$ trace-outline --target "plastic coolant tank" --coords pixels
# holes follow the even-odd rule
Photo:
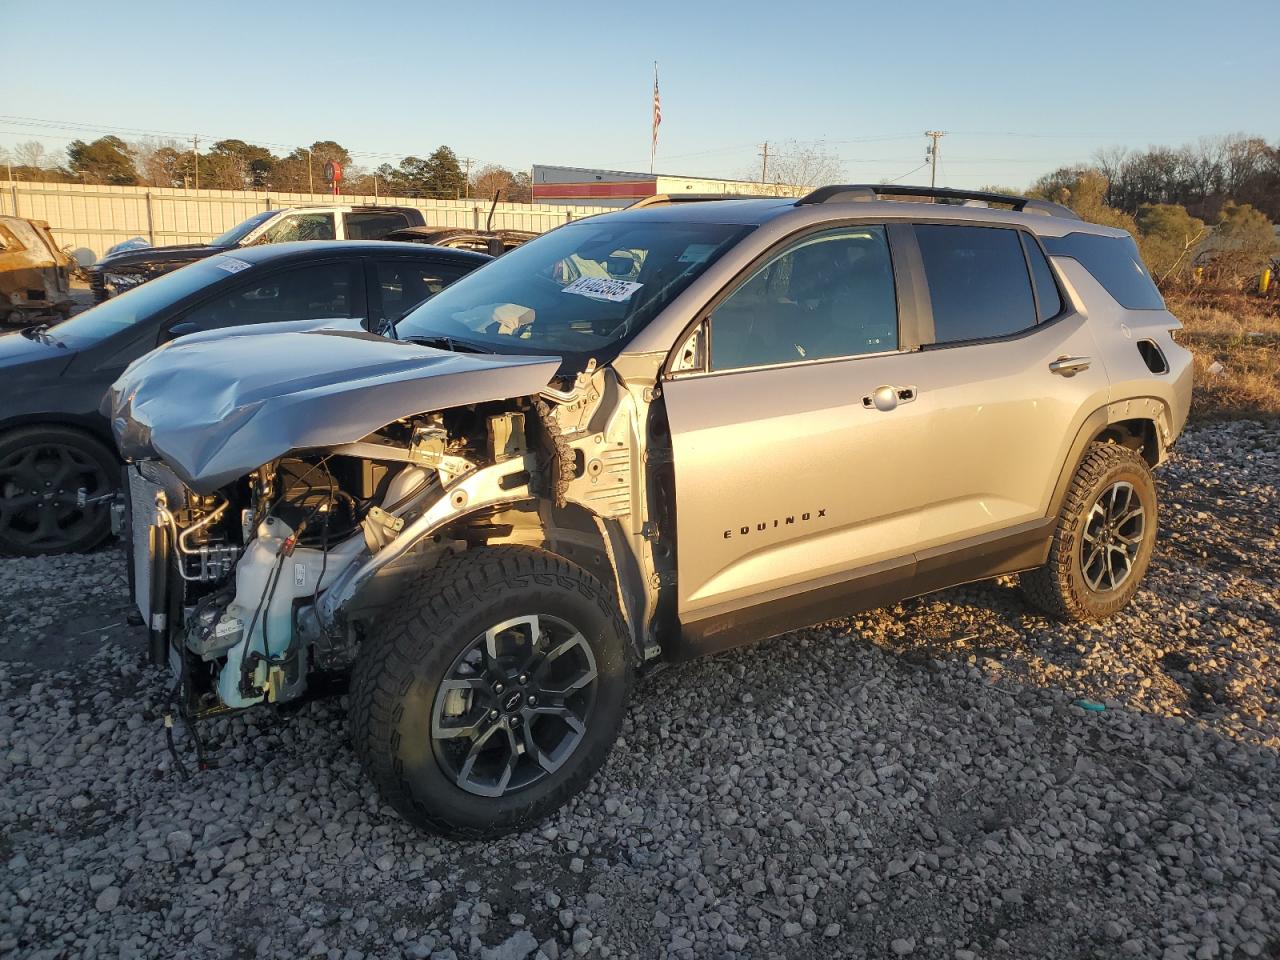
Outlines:
[[[246,549],[236,566],[236,594],[222,618],[240,620],[243,631],[249,631],[252,623],[252,634],[243,634],[240,641],[228,651],[227,660],[218,678],[219,696],[228,707],[245,707],[261,701],[261,696],[246,698],[240,692],[241,665],[251,651],[278,657],[287,650],[292,640],[294,602],[297,598],[314,596],[322,573],[327,584],[335,577],[363,544],[359,535],[330,550],[327,564],[324,551],[299,547],[289,556],[280,558],[285,542],[293,531],[279,519],[270,518],[258,527],[258,535]],[[259,663],[254,680],[259,687],[265,678],[266,665]],[[270,602],[261,603],[267,591],[271,593]],[[278,580],[274,572],[280,564]]]

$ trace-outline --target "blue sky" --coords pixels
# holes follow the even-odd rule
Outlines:
[[[285,151],[300,143],[336,138],[366,166],[448,144],[461,155],[522,169],[539,162],[643,170],[648,164],[652,62],[659,61],[663,111],[656,169],[663,172],[734,177],[759,168],[759,142],[811,141],[840,158],[846,180],[925,182],[923,130],[944,129],[940,181],[954,187],[996,183],[1019,187],[1054,167],[1088,158],[1098,147],[1180,143],[1242,131],[1276,141],[1280,76],[1273,2],[991,2],[886,4],[793,2],[556,4],[387,2],[364,4],[227,2],[199,7],[150,2],[61,4],[55,30],[47,2],[0,0],[8,77],[36,78],[28,87],[9,85],[0,101],[0,147],[35,138],[61,156],[68,140],[117,129],[129,140],[147,133],[241,138]]]

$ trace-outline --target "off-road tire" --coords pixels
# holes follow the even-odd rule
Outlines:
[[[375,627],[361,647],[349,687],[349,725],[352,742],[364,768],[385,800],[411,824],[435,833],[459,839],[490,839],[528,828],[556,810],[579,792],[604,762],[618,734],[634,673],[634,656],[626,628],[610,590],[578,565],[546,551],[522,545],[475,549],[446,560],[424,574],[398,601],[395,611]],[[598,688],[590,722],[581,742],[560,769],[524,789],[499,797],[479,797],[460,788],[438,762],[431,745],[431,714],[440,682],[456,657],[478,634],[503,619],[537,612],[572,620],[591,646],[596,662]]]
[[[1150,468],[1140,453],[1121,445],[1095,442],[1090,445],[1071,483],[1061,509],[1045,565],[1019,575],[1021,589],[1031,603],[1052,617],[1067,622],[1093,621],[1110,617],[1128,604],[1138,589],[1148,566],[1157,539],[1157,492]],[[1086,582],[1082,568],[1082,539],[1090,510],[1101,494],[1119,481],[1129,481],[1146,512],[1143,539],[1128,576],[1115,590],[1095,591]]]
[[[87,464],[92,464],[100,473],[101,490],[89,491],[95,494],[118,489],[121,472],[120,462],[113,451],[95,437],[81,430],[60,425],[39,425],[20,428],[0,434],[0,462],[27,447],[58,446],[71,450]],[[81,513],[87,522],[78,523],[55,543],[26,543],[15,534],[11,536],[0,526],[0,555],[30,556],[86,551],[103,542],[111,533],[110,509],[103,505],[87,508],[91,513]],[[63,497],[74,497],[74,491],[68,487]]]

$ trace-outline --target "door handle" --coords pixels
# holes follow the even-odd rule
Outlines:
[[[1066,377],[1071,377],[1077,373],[1088,369],[1091,365],[1091,357],[1080,357],[1062,356],[1049,364],[1050,372]]]
[[[871,394],[865,395],[862,399],[862,403],[865,409],[874,409],[883,412],[887,412],[896,408],[898,404],[912,401],[916,398],[917,390],[915,386],[902,386],[884,385],[879,387]]]

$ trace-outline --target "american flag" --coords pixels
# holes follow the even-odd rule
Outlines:
[[[658,79],[657,65],[655,61],[653,100],[652,133],[651,150],[651,164],[653,156],[656,152],[656,147],[658,136],[658,131],[661,121],[661,106]]]

